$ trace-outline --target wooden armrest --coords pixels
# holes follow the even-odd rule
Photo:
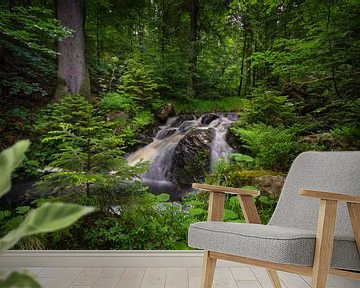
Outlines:
[[[214,185],[201,184],[197,183],[193,183],[192,186],[192,188],[208,191],[218,193],[224,193],[242,195],[253,196],[257,196],[261,193],[259,191],[253,190],[249,190],[237,188],[220,186]]]
[[[320,199],[325,200],[342,201],[347,202],[360,204],[360,196],[356,196],[347,194],[336,193],[332,192],[321,191],[308,189],[299,189],[299,194],[303,196],[306,196]]]
[[[226,187],[214,185],[201,184],[197,183],[193,183],[192,186],[193,188],[212,192],[214,193],[210,193],[209,203],[208,221],[222,221],[224,207],[225,193],[236,194],[239,200],[245,219],[247,223],[253,223],[260,224],[261,222],[257,212],[255,204],[253,201],[252,196],[258,196],[261,192],[254,190],[249,190],[230,187]]]

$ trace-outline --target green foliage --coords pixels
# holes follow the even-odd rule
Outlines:
[[[149,193],[146,193],[139,196],[134,195],[129,198],[118,207],[117,213],[113,214],[107,212],[88,218],[67,230],[53,235],[49,240],[49,247],[53,249],[64,249],[64,243],[61,239],[67,238],[66,249],[132,249],[136,250],[141,249],[175,249],[179,247],[186,247],[186,241],[188,226],[191,222],[191,218],[188,214],[184,213],[181,206],[174,203],[168,202],[169,198],[167,194],[154,195]]]
[[[262,223],[266,225],[269,221],[276,207],[277,201],[276,199],[273,199],[265,195],[261,195],[257,197],[256,198],[255,202],[257,209],[258,213]]]
[[[13,247],[22,237],[40,233],[50,232],[59,229],[61,229],[70,225],[81,217],[93,211],[94,209],[90,207],[84,207],[74,204],[52,203],[47,203],[29,213],[18,227],[10,232],[0,239],[0,250],[2,251]]]
[[[183,204],[189,215],[193,218],[192,222],[206,221],[208,214],[208,194],[204,195],[195,193],[188,193],[183,200]],[[228,222],[244,222],[244,217],[242,212],[240,206],[239,202],[236,196],[227,195],[224,206],[224,210],[223,221]]]
[[[0,13],[0,17],[2,20],[2,24],[0,27],[0,32],[2,35],[25,45],[30,49],[55,55],[55,51],[47,47],[39,36],[40,34],[55,39],[63,38],[70,35],[72,33],[67,29],[62,27],[57,20],[52,17],[52,11],[38,7],[31,7],[27,8],[23,7],[15,7],[10,10],[3,6],[1,6]]]
[[[259,177],[265,175],[273,173],[267,170],[248,170],[251,169],[256,168],[256,162],[254,158],[248,155],[235,153],[230,155],[229,159],[219,158],[215,164],[210,174],[206,178],[206,183],[214,185],[240,187],[244,185],[247,185],[250,178]]]
[[[117,89],[120,94],[124,94],[125,98],[133,99],[136,104],[144,107],[148,109],[152,109],[152,101],[156,100],[159,96],[158,90],[158,85],[154,78],[153,73],[149,67],[145,67],[142,63],[134,59],[130,59],[126,61],[123,73],[119,79]]]
[[[41,286],[34,278],[34,276],[29,273],[25,272],[13,272],[5,279],[1,279],[0,282],[0,288],[16,287],[23,288],[21,287],[34,288],[41,288]]]
[[[5,94],[9,94],[13,96],[29,97],[34,95],[47,96],[50,89],[48,85],[52,85],[56,79],[56,73],[55,56],[58,54],[53,45],[54,41],[68,36],[72,33],[66,28],[61,26],[57,20],[53,17],[52,11],[44,8],[35,6],[29,7],[14,7],[10,9],[0,4],[0,18],[2,19],[0,27],[0,47],[4,56],[1,61],[5,63],[0,66],[0,89]]]
[[[134,126],[135,124],[135,129],[140,130],[144,129],[146,127],[153,122],[153,115],[148,111],[139,111],[135,116],[133,120]]]
[[[214,185],[231,186],[232,184],[232,178],[231,174],[234,169],[235,169],[231,164],[231,162],[230,162],[225,159],[221,157],[220,157],[215,164],[212,169],[211,173],[209,173],[205,179],[206,183]]]
[[[30,211],[31,207],[29,206],[19,206],[10,211],[6,210],[0,211],[0,213],[3,217],[0,216],[0,237],[4,236],[13,230],[18,228],[25,218],[27,213]],[[44,237],[41,235],[29,235],[23,237],[14,245],[14,249],[26,250],[30,249],[31,250],[44,249]]]
[[[104,121],[102,116],[96,114],[96,108],[84,98],[76,95],[72,95],[64,98],[58,103],[49,108],[49,113],[43,118],[49,120],[46,124],[48,131],[47,136],[42,139],[43,143],[48,144],[55,148],[56,152],[52,155],[52,161],[48,164],[52,167],[57,168],[57,171],[44,176],[38,186],[43,190],[55,189],[61,191],[65,189],[69,192],[72,191],[85,191],[89,197],[92,193],[103,199],[99,202],[102,204],[101,208],[108,209],[116,197],[121,191],[120,184],[133,179],[140,173],[147,169],[145,163],[140,163],[134,166],[129,166],[126,160],[123,156],[123,140],[119,137],[115,136],[110,124]]]
[[[105,110],[106,111],[114,111],[133,112],[136,108],[134,99],[128,94],[121,94],[114,92],[110,93],[108,93],[104,94],[101,103],[101,108]]]
[[[12,95],[25,95],[30,96],[35,94],[43,96],[47,96],[48,94],[46,90],[40,86],[40,83],[34,82],[28,83],[25,79],[25,78],[18,76],[14,76],[1,81],[1,84],[9,89],[9,94]],[[49,73],[51,77],[51,75],[53,73]]]
[[[135,95],[113,92],[104,94],[99,107],[107,114],[109,119],[113,124],[113,128],[117,137],[123,140],[123,144],[127,147],[137,145],[137,139],[144,129],[154,122],[154,114],[149,110],[144,110],[144,102],[138,103],[134,96]],[[153,108],[157,104],[155,100],[151,105]]]
[[[231,111],[241,111],[244,106],[244,100],[239,97],[225,97],[221,98],[207,99],[198,100],[196,99],[188,101],[179,101],[174,103],[178,112],[187,113],[193,112],[194,113],[218,112]]]
[[[301,152],[312,149],[312,150],[322,148],[315,145],[310,145],[302,144],[297,141],[297,137],[295,131],[290,128],[285,128],[280,126],[275,128],[262,123],[249,125],[245,128],[232,127],[232,132],[239,137],[244,143],[243,147],[247,148],[251,152],[251,156],[255,159],[257,166],[262,168],[273,169],[281,171],[287,171],[295,157]]]
[[[6,234],[0,239],[0,252],[9,249],[15,245],[21,238],[39,233],[51,232],[69,226],[81,217],[93,211],[93,207],[85,207],[73,204],[53,203],[46,203],[40,207],[31,211],[29,207],[25,206],[16,208],[17,214],[21,215],[26,214],[23,221],[17,227]],[[11,173],[14,169],[24,158],[25,152],[29,146],[29,141],[22,141],[0,153],[0,171],[3,176],[0,183],[0,197],[8,192],[11,187],[10,180]],[[25,286],[35,288],[40,287],[36,281],[28,274],[14,272],[5,279],[0,281],[0,287],[21,287]],[[4,211],[2,220],[10,215]]]
[[[244,111],[240,115],[239,122],[238,122],[240,126],[245,124],[252,123],[257,123],[261,122],[267,125],[277,126],[280,125],[286,125],[288,126],[296,122],[297,116],[295,112],[295,106],[292,102],[288,100],[286,96],[279,96],[277,92],[273,91],[267,91],[262,88],[258,89],[254,89],[248,99],[246,99],[244,106]]]
[[[28,141],[20,141],[12,147],[5,150],[0,154],[0,175],[2,175],[0,179],[0,197],[9,191],[11,187],[11,174],[14,169],[22,162],[25,156],[25,153],[31,143]]]

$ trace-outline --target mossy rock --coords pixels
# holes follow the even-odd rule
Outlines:
[[[278,172],[276,172],[269,170],[236,170],[230,173],[230,181],[234,186],[239,187],[245,186],[248,185],[252,185],[253,179],[267,175],[277,176],[278,175],[282,175]]]
[[[189,186],[195,182],[202,182],[209,171],[210,167],[210,153],[211,135],[211,131],[198,129],[200,130],[193,130],[181,140],[175,149],[171,172],[174,182],[181,188]]]

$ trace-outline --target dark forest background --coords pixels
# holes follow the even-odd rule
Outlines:
[[[4,149],[21,139],[30,139],[32,144],[24,163],[13,175],[14,181],[41,180],[34,186],[47,193],[45,198],[26,198],[15,203],[5,203],[0,212],[1,233],[5,234],[18,224],[31,207],[58,200],[96,206],[98,210],[66,230],[47,236],[30,237],[19,244],[23,248],[80,249],[185,249],[187,227],[190,223],[206,219],[207,195],[189,193],[180,206],[173,205],[166,194],[155,196],[137,182],[133,186],[124,188],[122,184],[135,178],[146,169],[147,162],[130,167],[123,156],[152,141],[153,129],[175,114],[186,120],[189,114],[199,117],[200,113],[237,112],[239,118],[229,129],[228,141],[237,152],[227,161],[222,160],[212,169],[200,154],[187,161],[189,174],[197,176],[188,180],[240,187],[255,186],[253,179],[264,176],[283,177],[293,160],[299,153],[309,150],[360,150],[360,0],[201,0],[73,0],[0,0],[0,150]],[[267,222],[276,204],[277,195],[263,194],[256,199],[262,221]],[[228,198],[226,204],[225,221],[244,221],[235,198]],[[60,168],[47,174],[46,166]],[[49,196],[50,189],[58,193]]]

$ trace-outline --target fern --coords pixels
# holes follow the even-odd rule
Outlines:
[[[58,171],[45,176],[41,180],[38,184],[40,190],[54,189],[57,191],[81,191],[86,192],[88,196],[95,194],[102,198],[100,191],[105,195],[107,189],[119,191],[120,184],[134,179],[139,174],[146,170],[146,163],[140,163],[134,166],[129,166],[123,156],[124,154],[123,148],[124,144],[121,138],[115,136],[111,127],[102,117],[98,115],[94,106],[81,96],[73,95],[65,98],[50,109],[49,113],[45,118],[50,120],[46,126],[51,129],[41,141],[45,144],[56,146],[56,151],[52,156],[52,161],[48,164],[52,167],[56,167]],[[114,199],[113,198],[98,202],[105,203],[108,208]]]

